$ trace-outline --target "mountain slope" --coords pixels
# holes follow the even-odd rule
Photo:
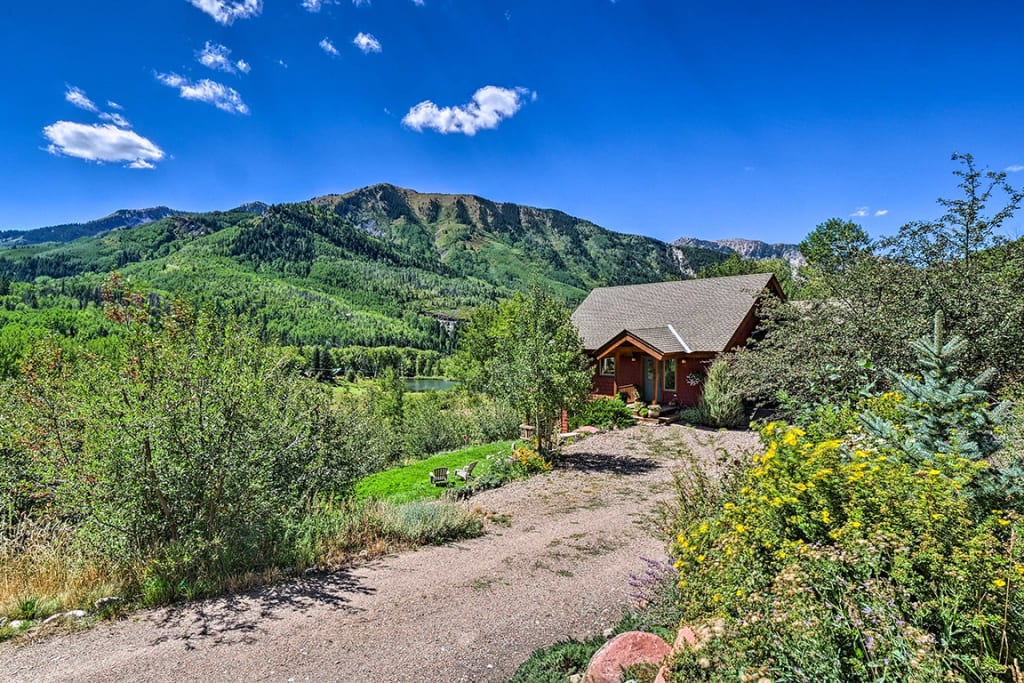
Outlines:
[[[84,237],[94,236],[113,229],[134,227],[184,213],[163,206],[146,209],[125,209],[119,210],[103,218],[83,223],[68,224],[25,230],[12,230],[0,231],[0,246],[31,245],[52,242],[68,242]]]
[[[794,267],[806,265],[806,261],[795,244],[775,243],[769,244],[762,241],[736,238],[730,239],[706,240],[690,237],[682,237],[673,242],[673,246],[707,249],[726,254],[736,254],[743,258],[757,260],[783,259],[787,261]]]
[[[29,282],[43,276],[60,279],[61,291],[90,292],[112,267],[163,292],[171,293],[256,320],[267,335],[292,344],[403,346],[443,351],[452,342],[439,330],[438,317],[465,317],[472,308],[539,283],[574,305],[596,286],[678,279],[727,258],[724,254],[695,247],[677,247],[646,237],[616,233],[561,212],[494,202],[475,196],[425,194],[381,184],[342,195],[330,195],[299,203],[268,206],[250,204],[233,211],[172,215],[157,221],[60,244],[32,245],[0,250],[0,277]]]

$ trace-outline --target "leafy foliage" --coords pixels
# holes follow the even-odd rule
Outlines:
[[[863,416],[858,424],[844,405],[816,412],[818,419],[804,429],[772,421],[762,429],[763,447],[717,506],[680,504],[675,522],[680,531],[675,541],[682,621],[696,628],[698,644],[675,654],[670,680],[729,680],[759,678],[801,681],[1008,681],[1024,635],[1024,553],[1018,540],[1024,527],[1019,501],[988,484],[1006,479],[999,467],[980,458],[996,453],[999,416],[990,410],[982,382],[958,379],[954,358],[966,345],[958,340],[945,341],[938,315],[933,336],[911,344],[925,369],[924,377],[894,377],[906,395],[891,392],[858,401]]]
[[[156,313],[116,275],[109,281],[107,315],[125,330],[123,346],[107,357],[45,341],[24,360],[21,381],[14,386],[12,409],[3,415],[26,468],[19,486],[31,486],[31,498],[50,502],[46,513],[77,521],[82,533],[112,558],[149,561],[151,570],[172,580],[273,562],[286,529],[319,497],[337,495],[374,462],[372,453],[358,459],[350,457],[361,435],[347,415],[335,412],[324,389],[297,376],[288,357],[260,345],[253,335],[233,322],[216,320],[179,305]],[[5,508],[18,507],[18,491],[4,488]]]
[[[624,402],[618,398],[599,397],[591,400],[585,404],[581,410],[570,416],[569,425],[572,429],[587,425],[603,429],[622,428],[636,423],[632,413]]]
[[[723,361],[716,361],[710,367],[704,383],[703,392],[698,408],[698,419],[701,423],[715,427],[737,427],[746,423],[746,413],[743,402],[743,397],[738,383],[729,364]]]
[[[803,289],[812,299],[795,303],[766,302],[762,309],[763,325],[750,349],[736,354],[735,365],[743,384],[761,404],[775,404],[785,397],[795,405],[817,405],[840,402],[852,393],[876,383],[883,388],[888,379],[877,367],[905,373],[915,370],[914,352],[903,342],[925,334],[936,311],[942,311],[950,333],[972,340],[961,361],[964,368],[972,374],[995,368],[994,386],[1012,383],[1024,375],[1024,294],[1024,241],[1005,242],[998,234],[1019,207],[1024,191],[1008,185],[1005,173],[979,171],[970,155],[954,155],[962,198],[938,200],[947,213],[933,221],[908,223],[893,237],[873,243],[859,226],[835,218],[818,226],[801,245],[810,264],[800,272],[806,282]],[[1003,197],[1003,206],[990,213],[987,206]]]
[[[574,410],[588,394],[591,380],[589,365],[583,353],[582,342],[564,306],[550,295],[534,290],[528,296],[520,294],[495,306],[484,307],[475,313],[460,340],[460,349],[452,365],[465,388],[481,390],[495,397],[502,397],[534,427],[542,449],[550,446],[561,409]]]

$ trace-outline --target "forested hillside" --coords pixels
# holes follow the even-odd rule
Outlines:
[[[539,284],[573,305],[595,286],[678,279],[724,260],[726,255],[701,248],[679,248],[651,238],[613,232],[561,212],[493,202],[474,196],[424,194],[388,185],[378,185],[343,195],[330,195],[305,202],[196,214],[181,214],[64,243],[33,244],[0,249],[0,313],[9,324],[54,330],[56,310],[65,310],[59,325],[66,334],[68,314],[81,314],[99,302],[99,283],[114,268],[146,287],[250,319],[266,339],[293,346],[394,348],[448,353],[455,339],[440,321],[465,318],[473,308]],[[73,324],[75,330],[101,325]]]

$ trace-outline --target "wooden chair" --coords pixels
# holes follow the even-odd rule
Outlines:
[[[429,475],[432,484],[436,486],[443,486],[447,487],[450,483],[448,477],[448,467],[440,467],[434,469]]]
[[[473,461],[461,469],[455,471],[456,476],[468,482],[468,481],[471,476],[473,471],[476,466],[478,461]]]

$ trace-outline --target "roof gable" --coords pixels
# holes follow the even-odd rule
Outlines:
[[[684,353],[721,352],[726,348],[755,305],[757,298],[767,289],[781,295],[773,274],[759,274],[600,288],[594,289],[571,316],[583,339],[585,348],[592,351],[601,347],[624,330],[666,353]]]

